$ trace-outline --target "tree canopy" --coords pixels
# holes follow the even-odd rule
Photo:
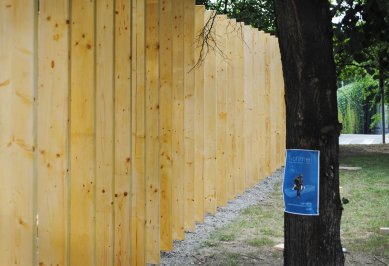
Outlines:
[[[389,75],[389,1],[385,0],[338,0],[332,5],[333,16],[338,19],[334,26],[334,43],[335,59],[339,78],[348,82],[353,82],[366,76],[370,76],[379,81],[377,86],[371,86],[363,90],[365,97],[371,100],[372,106],[381,101],[381,115],[376,115],[374,120],[376,123],[381,120],[383,124],[383,129],[385,128],[385,119],[384,104],[388,102],[388,97],[384,97],[388,94],[387,86]]]
[[[367,73],[373,76],[373,78],[378,79],[381,71],[386,80],[389,74],[389,1],[383,0],[337,0],[332,7],[334,17],[338,18],[336,23],[334,23],[335,45],[335,57],[337,65],[339,77],[346,80],[354,77],[358,77]]]
[[[389,1],[385,0],[331,0],[331,9],[333,18],[334,44],[334,57],[337,70],[338,86],[355,82],[359,82],[364,79],[370,80],[372,78],[378,81],[382,81],[382,87],[379,87],[379,82],[374,86],[370,86],[361,90],[365,98],[369,100],[372,107],[384,99],[387,103],[389,98],[387,87],[389,72]],[[197,0],[196,4],[205,4],[207,8],[215,10],[220,14],[226,14],[231,17],[269,33],[277,35],[277,29],[276,20],[274,9],[274,0]],[[381,115],[377,115],[374,120],[377,124],[381,119]],[[386,94],[388,97],[382,97]]]

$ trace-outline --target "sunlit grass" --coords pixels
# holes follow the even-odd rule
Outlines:
[[[389,155],[379,154],[370,155],[345,156],[340,159],[341,164],[351,166],[358,166],[363,168],[357,171],[341,171],[340,175],[341,197],[347,198],[350,202],[344,206],[341,229],[342,231],[343,245],[347,247],[350,251],[371,253],[372,255],[389,256],[389,237],[380,235],[379,230],[380,227],[387,227],[389,224]]]
[[[340,158],[340,165],[358,166],[363,168],[356,171],[341,170],[340,175],[341,197],[347,198],[350,202],[344,205],[341,228],[342,245],[347,248],[350,252],[371,255],[383,256],[389,259],[389,236],[380,234],[379,227],[389,227],[389,155],[378,154],[370,155],[348,155]],[[283,202],[280,184],[277,184],[273,193],[267,200],[245,210],[232,222],[214,231],[204,242],[203,247],[216,247],[222,250],[232,243],[241,247],[247,246],[247,249],[255,249],[259,252],[263,251],[282,258],[282,253],[271,248],[276,244],[283,242]],[[223,258],[225,265],[234,265],[239,258],[239,254],[227,253]]]

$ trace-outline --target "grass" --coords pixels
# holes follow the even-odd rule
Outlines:
[[[225,254],[226,259],[224,260],[224,264],[227,266],[233,266],[238,265],[239,262],[241,258],[240,259],[240,254],[236,253],[228,252]]]
[[[341,197],[347,198],[350,202],[344,206],[342,221],[342,243],[351,251],[389,257],[389,237],[381,235],[378,228],[389,226],[389,155],[378,154],[372,155],[353,155],[341,157],[340,162],[343,165],[363,167],[358,171],[341,171],[340,175]]]
[[[227,225],[214,231],[202,245],[211,247],[220,246],[224,242],[241,242],[252,247],[263,248],[269,248],[282,241],[283,233],[283,205],[280,184],[278,184],[271,196],[268,200],[257,205],[243,210],[241,215],[234,221]]]
[[[250,246],[257,247],[261,247],[272,246],[276,243],[273,240],[267,237],[257,237],[259,238],[254,238],[249,240],[248,243]]]
[[[341,228],[342,243],[350,252],[384,257],[389,259],[389,236],[379,234],[379,227],[389,227],[389,155],[380,154],[368,155],[345,155],[340,158],[340,165],[363,167],[357,171],[340,171],[341,196],[348,199],[349,203],[344,205]],[[216,247],[223,250],[229,245],[251,248],[261,251],[271,252],[275,256],[282,256],[281,252],[274,251],[272,248],[275,244],[283,242],[283,200],[279,183],[269,199],[255,206],[245,209],[239,217],[227,225],[214,231],[204,243],[203,247]],[[226,265],[235,265],[239,258],[237,254],[227,252],[224,258]]]

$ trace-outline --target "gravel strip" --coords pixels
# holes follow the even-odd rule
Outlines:
[[[278,170],[254,187],[246,190],[244,194],[231,201],[229,201],[227,206],[218,208],[216,215],[205,215],[204,223],[196,225],[196,228],[194,232],[187,232],[185,235],[185,240],[181,241],[174,241],[173,251],[169,252],[161,252],[161,261],[160,265],[179,266],[186,265],[197,264],[195,255],[195,251],[204,240],[209,236],[212,231],[225,225],[237,217],[241,212],[241,211],[258,203],[268,198],[274,189],[274,185],[282,180],[283,172],[283,168]]]

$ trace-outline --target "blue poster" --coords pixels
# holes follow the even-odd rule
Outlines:
[[[286,161],[283,185],[283,191],[285,208],[285,212],[302,215],[319,215],[319,173],[320,151],[308,150],[288,149],[286,152]]]

